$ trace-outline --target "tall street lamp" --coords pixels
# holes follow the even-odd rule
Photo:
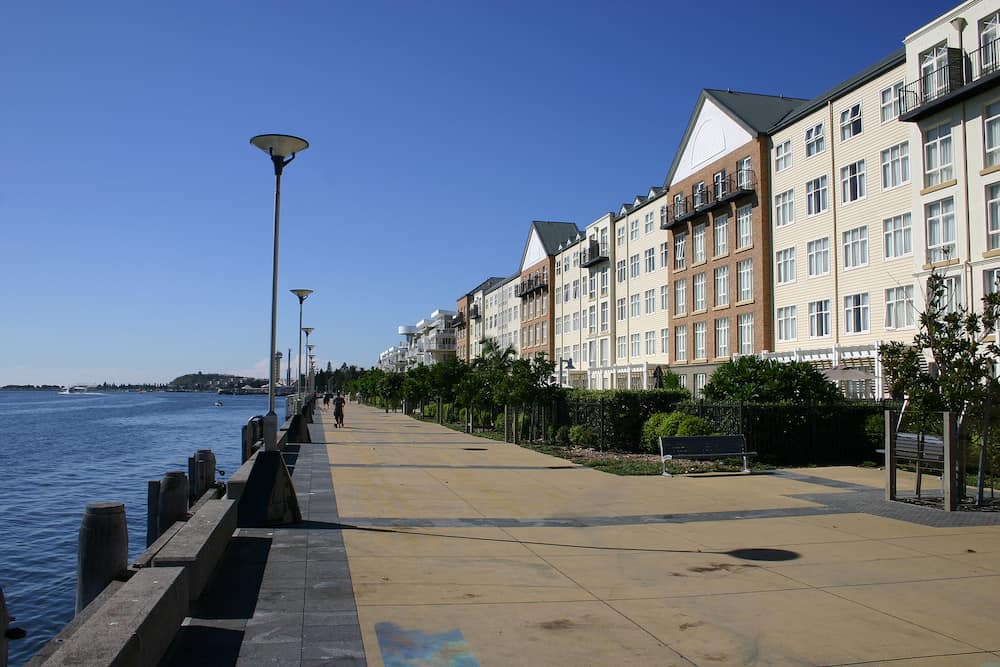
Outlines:
[[[564,359],[560,358],[559,363],[559,382],[560,386],[565,386],[563,383],[563,364],[565,364],[567,371],[572,370],[576,370],[572,362],[572,358],[568,359]]]
[[[300,329],[305,333],[305,339],[307,351],[306,353],[307,357],[307,367],[306,372],[308,376],[309,365],[308,364],[308,357],[310,348],[309,343],[309,338],[310,334],[314,331],[315,327],[304,327]],[[306,391],[309,391],[308,382],[306,382]]]
[[[283,168],[294,159],[297,153],[309,147],[308,142],[298,137],[276,134],[255,135],[250,142],[268,154],[273,164],[275,177],[273,257],[272,272],[271,328],[269,353],[267,357],[271,362],[274,358],[276,351],[276,328],[278,257],[280,217],[280,185]],[[277,450],[277,416],[275,410],[275,391],[276,381],[274,365],[270,362],[268,401],[268,412],[264,420],[265,450]]]
[[[302,353],[302,329],[303,307],[303,301],[314,291],[307,289],[292,289],[291,292],[299,299],[299,322],[298,341],[299,345],[298,360],[298,373],[296,381],[296,391],[297,401],[301,401]]]

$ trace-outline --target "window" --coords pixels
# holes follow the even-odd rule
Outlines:
[[[560,275],[561,273],[562,262],[557,260],[555,263],[555,275]]]
[[[618,336],[616,340],[617,340],[617,355],[619,359],[623,359],[627,357],[627,341],[626,336]]]
[[[737,162],[737,180],[739,188],[744,189],[750,189],[753,184],[753,176],[752,171],[751,158],[748,156],[741,159]]]
[[[597,312],[595,306],[589,306],[588,311],[588,333],[592,335],[597,333]]]
[[[656,265],[655,248],[649,248],[644,251],[644,269],[647,273],[655,271]]]
[[[844,297],[845,317],[845,327],[847,333],[861,333],[869,331],[869,297],[868,293],[862,293]]]
[[[674,303],[675,315],[682,315],[686,314],[686,279],[680,279],[675,281],[674,287],[675,291]]]
[[[753,297],[753,268],[752,259],[746,259],[737,263],[737,276],[738,302],[745,302],[750,301]]]
[[[729,318],[722,318],[715,321],[715,357],[725,357],[729,356]]]
[[[639,229],[639,222],[638,217],[634,219],[630,220],[629,224],[630,228],[630,239],[634,240],[638,239]]]
[[[741,249],[750,247],[752,244],[752,206],[748,205],[737,208],[737,219],[737,247]]]
[[[591,274],[588,281],[589,289],[588,293],[590,299],[596,298],[597,288],[597,278],[596,274]]]
[[[578,331],[580,327],[580,314],[577,310],[577,312],[572,313],[572,331]]]
[[[881,106],[881,122],[885,123],[898,117],[900,112],[900,96],[904,87],[904,82],[900,81],[887,88],[882,90],[880,94]]]
[[[824,238],[811,241],[807,243],[808,269],[808,275],[811,277],[829,274],[829,238]]]
[[[728,250],[728,215],[719,215],[714,218],[713,225],[714,253],[716,257],[727,254]]]
[[[813,338],[829,336],[831,334],[830,321],[830,300],[822,300],[808,303],[809,323],[809,335]]]
[[[638,317],[641,313],[640,307],[641,309],[640,294],[633,294],[629,296],[630,306],[630,317]]]
[[[660,245],[660,266],[664,269],[668,267],[669,249],[669,242],[661,242]]]
[[[616,261],[617,276],[617,280],[621,282],[625,281],[627,272],[626,265],[626,261],[623,259]]]
[[[692,284],[693,302],[693,311],[705,310],[706,306],[706,277],[705,273],[699,273],[694,276]]]
[[[785,249],[775,252],[777,276],[777,283],[782,284],[794,282],[796,277],[795,264],[795,247]]]
[[[564,334],[568,334],[570,331],[570,315],[568,314],[563,317],[563,330]]]
[[[908,142],[903,142],[885,150],[881,151],[882,183],[883,190],[894,188],[909,182]]]
[[[998,59],[1000,59],[1000,45],[997,41],[1000,36],[1000,13],[995,13],[983,19],[980,24],[980,46],[982,47],[981,66],[982,74],[994,71],[998,65]]]
[[[827,189],[827,176],[824,175],[816,179],[809,181],[806,186],[807,192],[807,215],[814,215],[826,211],[828,206]]]
[[[687,325],[680,325],[675,327],[675,331],[674,335],[675,339],[675,352],[674,357],[675,361],[687,361],[688,357],[687,336]]]
[[[631,353],[632,357],[636,357],[640,356],[641,352],[640,345],[641,342],[639,333],[635,333],[630,336],[631,349]]]
[[[676,233],[674,236],[674,270],[684,269],[686,266],[686,233]]]
[[[662,311],[666,313],[669,312],[669,289],[668,285],[661,285],[660,288],[660,307]]]
[[[645,355],[650,356],[656,354],[656,333],[654,329],[649,331],[645,332]]]
[[[737,343],[739,354],[752,354],[754,347],[754,317],[752,313],[738,315],[737,322],[738,327],[737,334]]]
[[[608,295],[609,285],[609,269],[610,268],[606,267],[601,270],[600,277],[600,294],[602,297]]]
[[[661,346],[661,354],[665,355],[669,354],[669,328],[660,328]]]
[[[616,233],[618,246],[624,246],[625,240],[626,230],[624,224],[617,227]]]
[[[570,300],[570,283],[566,283],[563,287],[563,303],[568,303]]]
[[[696,373],[693,375],[694,381],[694,389],[693,396],[696,398],[703,398],[704,394],[704,388],[707,383],[707,373]]]
[[[843,233],[844,265],[845,269],[857,268],[868,264],[868,250],[867,225],[849,230]]]
[[[637,253],[630,256],[630,277],[635,278],[639,277],[640,271],[640,255]]]
[[[954,178],[952,152],[951,125],[945,124],[928,130],[925,136],[924,149],[925,187],[929,187],[947,182]]]
[[[865,161],[861,160],[841,168],[842,194],[842,202],[847,203],[859,200],[866,196],[866,178]]]
[[[698,322],[693,325],[694,349],[694,359],[707,359],[707,324],[704,322]]]
[[[787,140],[775,146],[775,171],[781,171],[791,166],[791,145],[790,140]]]
[[[961,287],[961,276],[952,276],[944,278],[944,308],[947,313],[956,313],[963,304],[963,299]]]
[[[775,196],[775,223],[778,228],[794,223],[794,190],[788,190],[788,191],[780,193]]]
[[[824,151],[825,147],[825,141],[824,136],[823,123],[820,123],[806,130],[805,137],[806,155],[809,157]]]
[[[985,153],[984,162],[985,166],[990,167],[1000,164],[1000,101],[986,106],[984,124],[984,131],[985,135],[984,139]],[[995,54],[993,58],[997,58],[1000,54]],[[996,48],[1000,49],[1000,43],[998,43]]]
[[[656,300],[656,296],[655,289],[649,289],[644,291],[645,303],[645,314],[650,314],[655,312]]]
[[[693,257],[693,263],[697,264],[705,261],[706,257],[705,245],[706,235],[706,228],[705,224],[698,224],[693,229],[692,237]]]
[[[796,306],[788,306],[777,309],[777,317],[778,341],[790,341],[796,339]]]
[[[726,171],[724,169],[713,174],[713,191],[716,199],[722,199],[727,193]]]
[[[617,320],[621,321],[626,319],[627,308],[626,307],[626,299],[623,297],[617,299],[616,304]]]
[[[1000,292],[1000,269],[992,269],[988,270],[985,270],[983,274],[984,278],[984,294],[990,294]]]
[[[655,222],[654,223],[655,211],[651,210],[645,214],[644,219],[644,233],[647,234],[651,233],[653,231]]]
[[[575,299],[579,298],[579,279],[573,281],[572,286],[572,298]]]
[[[885,298],[886,307],[885,316],[885,328],[894,329],[914,326],[914,289],[913,285],[908,285],[885,289]]]
[[[911,255],[912,249],[911,215],[907,213],[883,220],[884,246],[884,259],[892,259]]]
[[[707,191],[704,182],[697,182],[693,188],[693,201],[695,208],[701,207],[708,203]]]
[[[563,259],[563,272],[566,273],[569,271],[570,265],[570,258],[567,254]]]
[[[995,250],[1000,249],[1000,183],[987,186],[987,246],[989,250]]]
[[[840,116],[841,138],[843,142],[853,137],[862,133],[861,103],[858,103],[841,112]]]
[[[600,304],[600,329],[603,334],[609,330],[609,301],[602,301]]]
[[[927,231],[927,262],[937,262],[947,260],[954,256],[956,247],[955,240],[954,207],[953,199],[951,197],[925,205],[925,215]]]
[[[715,306],[724,306],[729,304],[729,266],[725,266],[714,269],[715,296],[714,303]]]
[[[921,90],[922,96],[925,102],[932,100],[949,91],[949,73],[947,65],[948,52],[946,43],[942,43],[921,54],[920,58]]]

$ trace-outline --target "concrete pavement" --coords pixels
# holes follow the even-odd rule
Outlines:
[[[920,665],[1000,665],[1000,515],[944,512],[881,501],[882,472],[855,468],[815,468],[748,476],[617,477],[515,446],[474,437],[349,403],[345,429],[333,429],[332,414],[321,411],[311,429],[313,443],[300,446],[293,475],[307,521],[302,527],[260,532],[241,530],[240,539],[271,540],[258,559],[259,591],[243,625],[237,664],[502,665]]]

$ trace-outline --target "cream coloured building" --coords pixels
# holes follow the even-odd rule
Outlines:
[[[858,393],[882,395],[877,351],[880,340],[913,340],[921,292],[914,277],[915,237],[911,185],[918,176],[912,169],[921,152],[911,139],[909,126],[899,120],[899,93],[904,86],[905,58],[902,48],[857,75],[795,109],[772,130],[770,150],[774,353],[773,358],[809,361],[821,366],[851,366],[868,374],[872,381],[853,389]]]
[[[979,309],[982,295],[988,290],[995,290],[1000,272],[1000,85],[1000,0],[969,0],[906,37],[906,85],[901,94],[901,119],[909,126],[911,143],[922,148],[914,151],[912,201],[914,216],[914,247],[918,282],[922,284],[934,268],[946,276],[950,299]]]
[[[484,307],[483,314],[483,324],[485,337],[495,340],[499,345],[501,350],[511,348],[518,354],[520,347],[519,343],[520,321],[520,300],[515,295],[515,287],[519,279],[519,274],[516,274],[485,290],[483,296]]]

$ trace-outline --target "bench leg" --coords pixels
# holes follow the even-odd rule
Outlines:
[[[661,456],[662,476],[672,477],[673,475],[666,471],[666,461],[673,458],[668,455],[666,456]]]
[[[743,472],[747,473],[751,472],[749,468],[748,461],[748,457],[749,456],[745,455],[741,458],[743,458],[743,466],[744,464]]]

